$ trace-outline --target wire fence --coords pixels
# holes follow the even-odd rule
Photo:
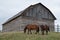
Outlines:
[[[55,32],[60,32],[60,25],[55,25]]]

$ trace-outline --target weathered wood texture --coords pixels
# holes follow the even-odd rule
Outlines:
[[[3,30],[4,32],[15,31],[19,31],[23,30],[26,25],[29,24],[37,24],[38,25],[45,24],[49,25],[49,26],[52,32],[54,29],[54,22],[51,20],[38,20],[30,19],[24,18],[26,19],[22,18],[18,18],[4,25],[3,26]]]
[[[38,24],[36,25],[47,24],[49,26],[51,31],[54,31],[54,17],[53,16],[47,9],[40,5],[36,5],[36,6],[28,8],[25,12],[23,16],[19,16],[19,17],[13,20],[8,23],[3,25],[3,32],[15,31],[19,31],[23,30],[26,25],[29,24]]]

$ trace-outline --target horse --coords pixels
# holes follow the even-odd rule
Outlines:
[[[46,31],[46,36],[48,34],[48,30],[50,32],[49,26],[45,25],[40,25],[41,29],[42,35],[44,35],[44,31]]]
[[[36,30],[36,33],[35,34],[39,33],[39,26],[35,24],[30,24],[26,25],[24,29],[24,32],[25,34],[27,29],[28,31],[28,35],[29,33],[32,34],[31,30]]]

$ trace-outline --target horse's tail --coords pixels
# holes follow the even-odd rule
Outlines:
[[[24,28],[24,33],[26,33],[26,31],[27,27]]]

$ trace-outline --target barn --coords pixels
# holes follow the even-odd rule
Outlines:
[[[35,24],[39,25],[44,24],[48,25],[51,31],[54,31],[54,22],[56,19],[56,18],[50,10],[45,6],[41,3],[36,3],[38,4],[31,5],[22,11],[15,15],[9,19],[4,23],[1,25],[3,26],[2,29],[3,27],[2,31],[5,32],[18,31],[23,31],[24,27],[28,24]]]

